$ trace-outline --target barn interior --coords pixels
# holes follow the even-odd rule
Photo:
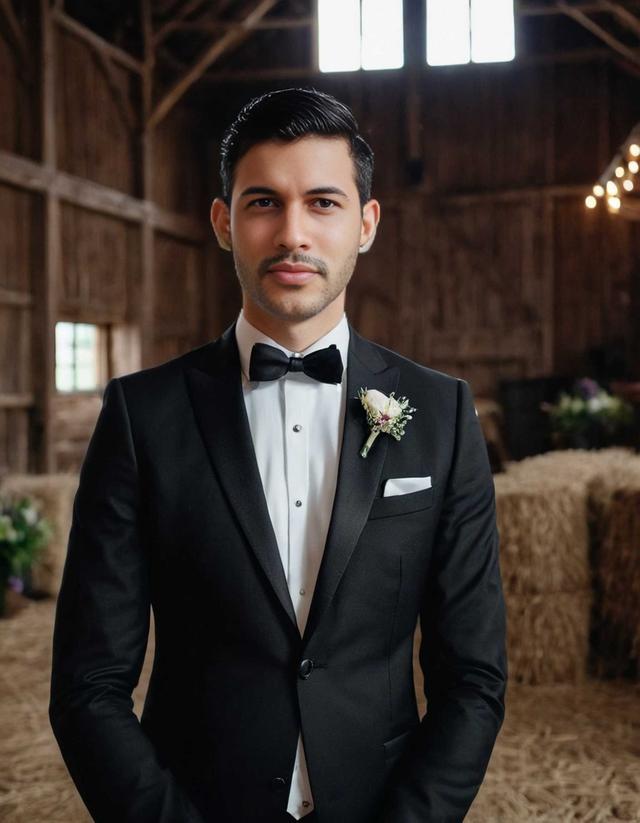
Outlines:
[[[383,215],[373,249],[360,258],[346,295],[346,316],[361,335],[431,368],[465,379],[473,392],[494,472],[503,582],[507,604],[510,678],[506,719],[483,784],[467,818],[470,822],[640,820],[640,347],[640,2],[624,0],[522,0],[513,7],[514,54],[510,57],[428,61],[428,0],[380,3],[380,9],[400,8],[401,65],[379,68],[325,69],[328,24],[322,21],[322,0],[102,0],[0,0],[0,512],[8,525],[18,499],[28,498],[51,529],[38,554],[18,553],[6,529],[0,529],[0,727],[0,819],[13,823],[91,820],[65,768],[47,720],[51,634],[78,477],[109,379],[168,361],[219,336],[237,317],[242,298],[231,255],[219,248],[208,219],[211,200],[220,195],[219,146],[223,133],[241,106],[258,93],[297,86],[327,91],[351,107],[375,155],[374,193]],[[153,631],[134,703],[139,716],[153,660]],[[487,26],[495,32],[504,3],[484,3]],[[416,692],[421,713],[426,708],[416,656]]]

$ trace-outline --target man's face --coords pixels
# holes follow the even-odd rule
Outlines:
[[[292,142],[270,141],[255,145],[241,158],[236,167],[230,212],[221,200],[213,201],[212,220],[219,242],[232,248],[237,275],[247,300],[255,304],[258,310],[288,322],[298,322],[317,315],[338,300],[344,306],[344,290],[352,275],[360,247],[372,242],[379,216],[379,204],[372,200],[361,209],[354,174],[354,166],[346,139],[309,136]]]

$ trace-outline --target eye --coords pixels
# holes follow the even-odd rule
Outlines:
[[[319,198],[312,202],[319,205],[322,210],[331,210],[331,206],[336,206],[337,204],[336,202],[326,198]]]
[[[265,197],[250,201],[249,206],[260,204],[258,208],[264,208],[273,203],[273,199]]]

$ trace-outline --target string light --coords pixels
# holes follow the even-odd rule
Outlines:
[[[638,196],[640,192],[640,122],[638,122],[630,132],[625,142],[621,144],[597,182],[592,186],[592,192],[585,197],[585,206],[589,209],[597,208],[599,198],[605,200],[608,210],[615,213],[620,212],[624,198],[630,198],[625,200],[625,214],[637,211]]]

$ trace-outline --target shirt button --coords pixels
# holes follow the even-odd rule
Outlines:
[[[310,806],[310,802],[306,800],[303,800],[302,802],[302,806],[305,808],[307,808]]]
[[[298,432],[302,429],[302,426],[299,424],[295,424],[293,427],[293,431]]]
[[[301,595],[305,595],[306,594],[306,590],[303,588],[302,587],[299,591],[300,596]]]
[[[302,506],[302,501],[300,500],[296,500],[295,503],[296,506],[298,507]]]

